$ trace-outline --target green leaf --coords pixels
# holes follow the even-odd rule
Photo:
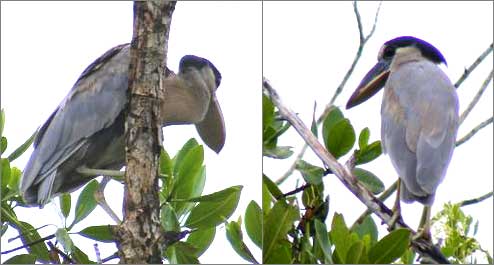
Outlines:
[[[31,254],[21,254],[12,257],[3,263],[4,264],[35,264],[36,260],[36,256]]]
[[[179,241],[173,244],[166,249],[166,255],[168,258],[170,264],[199,264],[199,261],[197,257],[197,256],[193,254],[198,251],[195,248],[189,244],[188,243]]]
[[[1,206],[0,222],[2,223],[7,222],[12,226],[15,227],[15,226],[19,226],[19,227],[18,231],[22,226],[17,218],[16,214],[15,213],[10,205],[6,203],[2,203]]]
[[[318,188],[318,187],[314,185],[310,185],[309,187],[305,188],[302,194],[302,202],[305,208],[314,208],[322,204],[323,202],[323,197],[322,199],[323,194],[321,194],[324,189],[325,188]],[[321,186],[324,184],[320,184]]]
[[[193,176],[197,173],[202,165],[204,158],[204,150],[202,146],[197,146],[192,148],[191,148],[176,167],[176,171],[177,182],[183,179],[188,177]]]
[[[168,232],[169,231],[180,232],[180,224],[177,216],[174,209],[169,204],[165,204],[161,209],[160,215],[160,219],[163,229]]]
[[[441,251],[445,257],[452,257],[454,254],[457,248],[456,247],[446,246],[441,248]]]
[[[292,245],[287,241],[282,241],[277,243],[274,247],[274,249],[269,253],[271,253],[268,257],[263,251],[263,264],[289,264],[293,263],[292,258]]]
[[[2,194],[6,193],[7,186],[9,183],[11,179],[10,178],[11,172],[10,163],[8,159],[2,158],[0,159],[1,165],[1,188]]]
[[[403,265],[404,264],[414,264],[415,256],[415,252],[411,249],[409,247],[401,257],[400,259]]]
[[[329,241],[327,229],[325,224],[316,218],[314,221],[316,236],[317,243],[318,243],[323,253],[325,258],[324,263],[329,264],[333,264],[331,249],[331,245]]]
[[[160,174],[162,174],[168,177],[172,177],[173,163],[169,155],[164,148],[162,148],[160,154]]]
[[[0,139],[3,135],[3,133],[5,121],[5,113],[3,109],[1,109],[0,112]]]
[[[376,242],[377,241],[378,233],[377,227],[374,221],[370,215],[367,215],[362,222],[362,223],[356,225],[353,231],[357,233],[361,239],[363,239],[365,235],[369,235],[370,238],[372,243]]]
[[[334,124],[334,126],[328,128],[327,133],[328,137],[324,139],[326,147],[331,154],[336,158],[338,158],[344,155],[349,152],[352,148],[355,142],[355,133],[353,127],[348,119],[342,119]]]
[[[277,147],[269,148],[263,148],[263,156],[265,156],[276,159],[285,159],[289,157],[293,154],[292,147],[288,146],[275,146]]]
[[[70,193],[64,193],[59,196],[60,209],[64,217],[67,218],[70,212],[71,206],[71,197]]]
[[[242,188],[242,186],[234,186],[212,194],[188,200],[190,201],[201,202],[193,208],[185,223],[185,226],[191,228],[206,228],[215,226],[227,220],[232,215],[238,204]]]
[[[204,151],[202,146],[196,146],[188,150],[187,154],[183,156],[181,163],[176,165],[175,169],[178,167],[176,174],[171,196],[172,202],[171,204],[179,218],[189,211],[193,205],[186,202],[173,202],[173,199],[188,199],[202,195],[206,179],[206,173],[205,168],[203,165]]]
[[[176,175],[177,175],[179,168],[181,168],[181,164],[183,163],[183,158],[187,155],[190,150],[200,145],[198,143],[194,138],[192,138],[188,140],[176,155],[173,160],[174,162],[174,170],[173,174]]]
[[[1,156],[6,149],[8,144],[7,138],[2,136],[0,139],[0,154]]]
[[[263,93],[262,99],[263,115],[263,131],[269,126],[270,126],[274,119],[274,105],[268,97],[268,96]]]
[[[363,245],[362,241],[357,241],[353,243],[348,250],[345,262],[349,264],[358,264],[360,260],[363,253],[364,243]]]
[[[74,251],[72,254],[73,259],[79,264],[95,264],[96,262],[89,260],[88,256],[78,248],[75,245],[74,247]]]
[[[370,136],[370,131],[368,127],[366,127],[360,132],[358,142],[360,150],[361,149],[365,148],[368,145],[368,141]]]
[[[296,207],[288,204],[282,200],[278,200],[274,205],[266,217],[264,221],[263,228],[263,260],[265,264],[270,260],[272,255],[277,252],[277,249],[281,247],[279,241],[283,241],[286,237],[288,232],[292,227],[294,222],[298,219],[299,213]]]
[[[374,194],[378,194],[384,191],[384,185],[382,181],[375,175],[371,172],[363,169],[361,168],[354,168],[353,172],[354,174],[361,183]]]
[[[273,126],[269,126],[263,129],[263,152],[264,154],[266,149],[271,149],[276,147],[278,138],[276,137],[277,133],[277,131]]]
[[[263,181],[262,186],[262,206],[263,214],[266,214],[270,211],[271,207],[271,201],[272,197],[265,183]]]
[[[24,143],[15,150],[8,156],[8,160],[11,162],[18,158],[20,156],[30,147],[34,140],[37,134],[37,131],[35,131]]]
[[[56,230],[55,235],[58,242],[60,242],[63,247],[65,252],[67,253],[71,253],[73,250],[73,246],[74,246],[73,242],[70,237],[66,229],[64,228],[60,228]]]
[[[329,136],[329,129],[335,126],[336,123],[344,119],[344,118],[343,114],[339,108],[335,107],[333,107],[324,120],[323,125],[323,131],[322,129],[323,135],[323,139],[327,139]]]
[[[33,242],[42,240],[39,234],[34,227],[30,224],[19,220],[17,224],[12,223],[13,227],[17,230],[21,236],[21,238],[23,245],[27,245]],[[29,254],[32,254],[36,256],[38,261],[45,263],[49,262],[50,260],[48,253],[49,253],[48,249],[43,240],[42,242],[29,246],[28,249]],[[3,216],[3,210],[2,213]]]
[[[16,167],[12,167],[11,169],[10,167],[10,180],[8,184],[9,188],[14,191],[18,193],[19,191],[19,186],[20,180],[22,173],[23,172]]]
[[[273,181],[263,174],[263,182],[266,186],[269,191],[273,197],[278,198],[280,198],[283,194],[276,184]]]
[[[341,214],[335,213],[332,222],[330,235],[331,241],[334,244],[336,257],[341,263],[346,263],[346,257],[349,249],[355,240],[354,240],[350,231],[346,225],[343,217]],[[355,235],[358,240],[358,237],[355,233]]]
[[[69,229],[79,222],[85,218],[96,208],[97,204],[94,195],[95,191],[99,188],[99,184],[96,180],[92,180],[86,185],[82,191],[79,196],[76,204],[75,217],[73,222],[70,226]]]
[[[299,245],[300,249],[299,254],[299,258],[295,261],[300,264],[312,264],[323,263],[326,259],[323,252],[321,247],[316,238],[312,238],[308,232],[305,232],[299,240]],[[312,234],[315,235],[315,229],[311,224],[307,224],[308,230],[314,231]],[[311,242],[315,242],[313,246]]]
[[[369,251],[369,259],[371,263],[378,264],[389,264],[393,262],[402,256],[408,248],[410,241],[410,231],[407,229],[396,229],[387,235],[375,244]]]
[[[194,253],[196,257],[200,257],[209,247],[214,239],[216,231],[216,227],[209,227],[211,228],[200,229],[193,231],[188,237],[186,241],[188,243],[196,249],[196,252]]]
[[[111,243],[115,241],[115,239],[113,235],[113,231],[118,227],[115,225],[101,225],[99,226],[93,226],[87,227],[80,231],[78,234],[85,237],[98,241],[107,243]]]
[[[240,226],[241,225],[237,222],[233,221],[226,224],[226,236],[231,245],[237,254],[238,254],[244,259],[251,263],[258,263],[248,248],[243,241],[243,238]]]
[[[300,160],[296,162],[295,169],[299,171],[300,171],[306,182],[311,184],[316,185],[320,184],[322,182],[322,178],[325,170],[323,168],[315,166],[302,160]]]
[[[252,200],[247,207],[245,214],[245,225],[246,231],[249,237],[258,247],[262,249],[262,211],[258,204],[253,200]]]
[[[356,152],[356,165],[364,164],[374,160],[382,154],[382,150],[381,143],[380,141],[376,141],[368,145],[367,145]]]
[[[355,263],[364,264],[370,264],[368,256],[368,251],[371,247],[371,243],[370,235],[365,235],[363,239],[363,240],[358,241],[361,242],[363,244],[362,251],[362,253],[358,262]]]

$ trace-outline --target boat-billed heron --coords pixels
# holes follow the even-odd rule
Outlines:
[[[53,197],[61,193],[73,191],[96,176],[87,176],[79,172],[82,168],[119,170],[125,164],[124,113],[127,104],[128,72],[130,57],[130,44],[123,44],[109,50],[85,69],[68,94],[39,130],[34,142],[34,150],[23,172],[20,190],[28,206],[43,206]],[[160,107],[162,126],[181,124],[195,124],[197,131],[205,143],[217,153],[222,149],[225,139],[225,130],[223,116],[215,94],[221,80],[221,75],[214,65],[206,59],[191,55],[186,55],[181,59],[177,76],[167,69],[164,85],[165,91]]]
[[[393,224],[399,216],[399,197],[403,201],[409,203],[417,200],[425,206],[420,228],[423,236],[430,236],[429,228],[430,208],[434,200],[436,190],[444,178],[453,153],[458,126],[458,98],[455,88],[447,76],[438,65],[442,63],[446,64],[446,60],[437,48],[423,40],[409,36],[403,36],[387,41],[381,48],[378,55],[378,62],[365,76],[347,103],[347,109],[355,106],[365,101],[384,87],[384,92],[381,110],[381,135],[383,152],[388,154],[395,169],[399,176],[398,187]]]

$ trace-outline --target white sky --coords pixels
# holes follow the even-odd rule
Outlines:
[[[351,2],[265,2],[263,12],[263,73],[279,93],[283,101],[310,126],[314,101],[318,107],[316,116],[320,115],[352,62],[358,46],[358,30]],[[446,58],[449,66],[443,68],[455,83],[461,74],[493,41],[493,2],[440,2],[383,2],[376,31],[366,46],[361,60],[336,103],[350,120],[357,132],[366,127],[370,128],[372,141],[380,139],[380,109],[382,91],[365,103],[348,111],[344,109],[344,105],[367,71],[376,63],[378,50],[384,42],[398,36],[411,35],[426,40],[439,49]],[[493,132],[491,124],[476,135],[468,142],[456,149],[445,180],[439,187],[433,209],[434,214],[448,201],[456,202],[485,194],[493,189]],[[330,195],[330,217],[336,211],[344,214],[347,225],[352,224],[365,208],[335,177],[328,177],[325,181],[325,186]],[[493,202],[492,197],[486,201],[462,209],[480,222],[477,237],[483,247],[493,253]],[[487,59],[458,90],[460,101],[460,113],[464,110],[491,70],[493,58],[491,53]],[[477,124],[493,115],[493,88],[492,81],[477,106],[460,128],[458,136],[463,136]],[[382,156],[377,161],[361,166],[375,173],[388,186],[396,180],[397,176],[387,156]],[[284,173],[293,160],[281,161],[266,158],[263,165],[265,173],[275,180]],[[363,21],[365,34],[370,31],[378,2],[360,2],[358,6]],[[417,228],[422,208],[420,204],[401,204],[405,223]],[[295,130],[289,130],[279,141],[279,145],[295,145],[294,149],[297,154],[303,144]],[[298,173],[281,187],[286,191],[293,189],[297,179],[302,180]],[[321,166],[320,160],[309,149],[306,156],[308,161]],[[394,195],[386,204],[391,207],[394,200]],[[380,226],[381,236],[387,232]],[[381,222],[375,219],[378,226]],[[345,156],[341,161],[347,161]]]
[[[6,113],[6,126],[4,134],[9,140],[8,154],[29,137],[36,128],[44,122],[70,89],[78,77],[89,64],[113,46],[130,41],[132,34],[133,2],[100,3],[96,2],[59,2],[30,3],[1,2],[1,67],[2,107]],[[194,54],[210,59],[222,73],[223,78],[217,94],[225,119],[227,136],[225,145],[219,156],[205,146],[205,162],[207,169],[206,194],[235,185],[244,185],[240,203],[231,220],[237,220],[244,212],[250,200],[255,199],[260,205],[261,143],[261,6],[260,2],[237,3],[219,2],[213,3],[179,2],[173,16],[168,55],[168,66],[176,71],[181,57],[186,54]],[[216,240],[199,261],[207,263],[246,263],[234,251],[226,239],[224,225],[217,229]],[[202,143],[193,125],[164,129],[164,145],[172,156],[192,136]],[[18,211],[19,218],[39,225],[49,223],[62,226],[57,205],[51,204],[40,210]],[[74,227],[73,231],[78,231],[88,226],[112,223],[99,206],[90,217]],[[121,214],[122,186],[112,181],[106,191],[109,202],[117,213]],[[74,235],[72,239],[85,241],[84,249],[92,260],[96,260],[93,248],[93,241]],[[2,237],[2,249],[9,249],[20,245],[19,240],[7,244],[7,239],[16,236],[15,229]],[[102,258],[111,255],[116,249],[114,244],[99,243]],[[29,151],[13,164],[22,169],[29,158]],[[246,242],[260,261],[261,253],[245,234]],[[42,236],[52,234],[57,226],[50,226],[39,231]],[[72,206],[76,203],[78,192],[72,196]],[[11,255],[1,257],[3,261]]]
[[[284,101],[309,124],[313,102],[318,101],[318,114],[330,99],[352,60],[358,45],[358,33],[351,2],[284,3],[265,2],[261,24],[261,2],[217,3],[179,2],[174,13],[169,45],[168,66],[175,71],[183,54],[195,54],[210,59],[224,76],[217,94],[225,117],[227,138],[223,151],[218,155],[209,150],[205,152],[207,171],[206,193],[240,184],[244,185],[240,204],[231,219],[236,220],[243,212],[251,199],[261,202],[261,63],[264,68],[264,75],[270,79]],[[4,133],[10,142],[7,154],[29,137],[34,130],[45,121],[66,94],[85,67],[111,47],[129,41],[132,35],[132,2],[95,3],[30,3],[1,2],[1,107],[5,109],[7,122]],[[385,2],[382,7],[376,32],[366,47],[361,62],[336,103],[342,107],[368,69],[374,65],[379,47],[387,40],[400,35],[412,35],[427,40],[441,50],[449,65],[445,70],[453,81],[493,42],[493,2],[473,3]],[[458,201],[482,195],[493,189],[493,162],[492,124],[456,150],[446,178],[437,193],[434,212],[446,201]],[[371,140],[379,139],[381,92],[366,103],[345,113],[358,131],[367,126],[371,129]],[[349,225],[365,208],[336,180],[327,178],[326,186],[331,195],[330,209],[344,214]],[[493,204],[491,200],[462,209],[480,221],[478,239],[492,254]],[[245,263],[226,242],[225,229],[221,227],[212,246],[199,260],[205,263]],[[459,90],[460,111],[468,104],[492,67],[492,54]],[[478,105],[461,127],[458,135],[462,136],[474,126],[492,115],[492,82]],[[189,137],[198,137],[193,125],[180,128],[165,128],[164,135],[166,148],[173,155]],[[51,204],[40,210],[30,209],[19,214],[20,219],[61,226],[57,205]],[[376,161],[363,167],[379,175],[387,186],[397,178],[387,156]],[[273,178],[280,176],[292,162],[265,159],[265,172]],[[377,3],[359,3],[366,33],[370,30]],[[110,223],[105,213],[97,208],[91,217],[75,227],[74,232],[91,225]],[[417,204],[403,205],[404,219],[413,227],[417,226],[421,207]],[[107,188],[107,194],[116,194],[110,204],[118,213],[121,206],[121,186],[112,182]],[[301,139],[291,129],[279,144],[296,145],[295,152],[301,147]],[[20,245],[18,241],[7,243],[7,239],[16,235],[12,230],[2,238],[2,250]],[[104,258],[115,250],[112,244],[98,243]],[[94,261],[93,241],[84,239],[86,251]],[[30,155],[26,154],[13,163],[22,169]],[[248,245],[260,261],[261,254],[244,234]],[[295,186],[296,175],[282,187],[288,191]],[[56,226],[41,229],[42,236],[54,233]],[[317,165],[317,160],[309,150],[306,159]],[[72,198],[74,206],[78,192]],[[84,240],[76,235],[73,240]]]

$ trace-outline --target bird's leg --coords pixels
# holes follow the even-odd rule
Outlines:
[[[424,206],[422,215],[418,229],[416,235],[411,239],[415,240],[421,238],[425,239],[429,241],[431,240],[430,225],[431,206]]]
[[[117,180],[122,181],[125,173],[126,172],[118,170],[98,169],[88,168],[84,166],[80,166],[76,170],[79,174],[84,175],[89,177],[102,176],[107,176],[113,178]]]
[[[111,208],[109,206],[106,201],[104,194],[104,190],[107,184],[111,179],[112,178],[108,176],[104,176],[102,181],[101,182],[99,187],[95,192],[94,196],[96,201],[101,207],[117,224],[121,224],[121,221]]]
[[[396,223],[400,218],[401,220],[401,215],[400,196],[400,191],[401,181],[399,178],[397,182],[396,199],[394,205],[392,209],[393,215],[392,215],[390,220],[388,223],[388,229],[389,231],[393,230]]]

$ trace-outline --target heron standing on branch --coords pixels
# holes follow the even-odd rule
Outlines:
[[[378,62],[366,75],[347,103],[347,109],[355,106],[365,101],[384,87],[384,93],[381,110],[381,134],[383,151],[388,154],[394,167],[399,175],[397,194],[391,226],[400,218],[400,207],[399,200],[409,203],[417,200],[424,205],[424,212],[419,228],[419,235],[430,239],[430,208],[433,203],[436,190],[444,178],[453,153],[459,122],[458,107],[458,98],[455,88],[447,76],[437,65],[442,63],[446,64],[445,58],[434,46],[420,39],[409,36],[403,36],[387,41],[381,48],[378,55]]]
[[[120,170],[125,164],[124,113],[127,103],[128,73],[130,58],[130,43],[113,47],[85,69],[67,96],[39,130],[34,143],[34,150],[23,172],[20,188],[21,193],[28,206],[43,206],[53,197],[65,192],[73,191],[101,173],[88,176],[83,172],[87,169],[105,169]],[[225,139],[225,130],[223,116],[215,93],[221,81],[221,75],[215,66],[207,59],[187,54],[181,59],[177,76],[167,69],[167,76],[164,82],[165,89],[160,110],[162,126],[182,124],[195,124],[197,131],[205,143],[217,153],[222,149]]]

